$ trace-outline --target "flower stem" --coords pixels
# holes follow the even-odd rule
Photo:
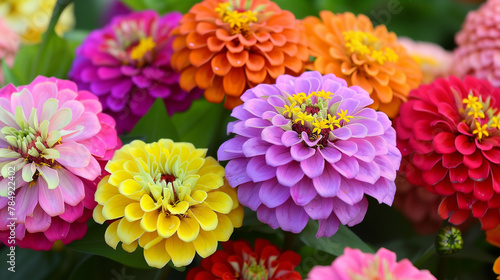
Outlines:
[[[419,268],[432,256],[436,253],[434,244],[432,244],[425,252],[421,257],[414,262],[414,266]]]
[[[49,45],[49,41],[52,36],[55,36],[55,27],[57,23],[59,18],[66,7],[74,1],[72,0],[58,0],[55,6],[48,26],[46,31],[43,35],[41,44],[40,44],[30,75],[31,79],[33,79],[37,73],[36,72],[38,68],[44,54]]]

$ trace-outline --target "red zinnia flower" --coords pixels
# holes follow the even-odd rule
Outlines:
[[[281,252],[276,246],[271,245],[269,241],[262,239],[257,239],[253,250],[247,240],[229,241],[222,244],[225,250],[219,250],[209,257],[202,260],[201,267],[197,267],[190,270],[185,280],[198,280],[233,279],[249,280],[258,279],[281,280],[298,280],[302,279],[300,274],[293,269],[300,263],[300,255],[294,252],[290,251]]]
[[[489,81],[468,77],[463,81],[451,76],[449,80],[439,79],[429,85],[425,85],[411,92],[409,101],[402,105],[400,118],[396,120],[396,129],[398,140],[398,146],[408,162],[403,168],[410,183],[426,187],[430,191],[445,196],[439,207],[439,213],[443,219],[449,218],[453,224],[460,224],[470,216],[480,219],[484,230],[496,227],[500,222],[500,149],[499,113],[500,101],[500,89],[493,88]]]

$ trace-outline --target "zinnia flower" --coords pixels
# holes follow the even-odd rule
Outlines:
[[[224,169],[213,157],[205,157],[206,149],[195,149],[191,143],[175,143],[170,140],[163,139],[159,141],[149,144],[136,140],[116,151],[114,158],[107,163],[106,170],[112,175],[104,177],[98,186],[95,197],[99,204],[94,211],[94,220],[100,224],[107,220],[112,222],[108,227],[105,234],[106,243],[115,249],[120,241],[123,249],[129,252],[134,252],[138,245],[144,248],[144,257],[150,266],[160,268],[164,266],[171,260],[175,266],[187,266],[192,262],[196,251],[203,259],[216,251],[218,241],[227,241],[235,228],[242,225],[243,207],[239,205],[235,190],[229,187],[224,178]]]
[[[486,231],[486,241],[495,246],[500,248],[500,225],[493,229],[491,229]]]
[[[310,218],[319,221],[318,237],[334,235],[341,223],[351,226],[361,222],[366,212],[368,204],[364,194],[374,197],[381,203],[392,204],[396,188],[394,181],[402,157],[396,146],[396,135],[386,114],[366,107],[373,102],[366,91],[358,87],[347,87],[346,81],[331,74],[323,76],[317,71],[303,73],[299,78],[286,75],[279,76],[275,85],[260,85],[246,91],[242,96],[243,104],[233,109],[232,116],[238,120],[228,125],[228,133],[233,132],[236,136],[222,144],[218,151],[218,160],[229,160],[226,169],[226,177],[232,187],[238,186],[238,197],[241,203],[257,212],[258,219],[272,227],[298,233],[302,231]]]
[[[189,93],[179,88],[179,75],[173,71],[170,65],[170,60],[172,53],[172,41],[171,32],[181,17],[181,13],[173,12],[160,17],[155,11],[143,11],[115,17],[112,23],[101,29],[92,31],[76,51],[76,57],[69,75],[81,88],[88,89],[98,95],[103,105],[105,111],[117,119],[118,133],[130,131],[141,117],[145,115],[154,102],[156,98],[162,98],[169,114],[185,110],[189,108],[193,100],[201,96],[201,91],[197,90]]]
[[[175,40],[173,45],[175,52],[172,58],[172,64],[175,70],[181,72],[180,84],[183,89],[190,90],[196,86],[205,90],[204,95],[209,102],[220,103],[225,99],[224,107],[230,110],[241,103],[240,97],[244,91],[262,83],[273,83],[278,76],[285,73],[297,76],[303,72],[309,56],[306,46],[306,38],[300,25],[291,12],[281,10],[275,3],[268,0],[245,0],[241,1],[219,0],[205,0],[193,6],[180,22],[179,27],[174,31],[178,36]]]
[[[49,24],[57,0],[5,0],[0,2],[0,18],[3,18],[14,31],[21,36],[22,41],[25,43],[37,43],[41,41],[42,35],[46,30]],[[72,29],[75,23],[73,6],[71,3],[62,13],[55,27],[56,33],[61,36],[66,32]]]
[[[405,102],[410,90],[420,86],[422,78],[421,70],[415,60],[410,56],[402,45],[398,44],[396,34],[387,31],[385,25],[380,25],[374,28],[369,18],[364,15],[355,16],[351,13],[335,14],[329,11],[322,11],[320,14],[321,20],[315,17],[306,17],[303,22],[305,26],[311,55],[317,58],[309,67],[324,74],[331,73],[346,80],[349,86],[357,85],[367,90],[374,102],[370,107],[384,112],[391,118],[395,117],[399,111],[400,103]]]
[[[344,251],[344,254],[335,259],[331,266],[316,266],[308,273],[308,280],[339,279],[393,279],[416,280],[437,280],[428,270],[418,270],[407,258],[397,262],[395,253],[384,248],[380,248],[375,254],[364,253],[357,249],[352,249],[347,247]]]
[[[408,163],[404,168],[408,181],[413,184],[424,187],[429,191],[445,196],[439,207],[439,213],[443,219],[449,218],[451,223],[460,224],[470,215],[481,220],[483,230],[492,229],[500,223],[500,192],[498,188],[500,181],[500,133],[499,129],[500,113],[500,89],[493,88],[489,81],[468,77],[463,81],[451,76],[449,80],[439,79],[429,85],[423,85],[419,89],[412,91],[408,102],[402,105],[401,114],[396,123],[398,146]]]
[[[467,75],[490,81],[496,87],[500,87],[500,65],[499,61],[500,43],[498,39],[500,32],[500,18],[499,14],[500,8],[500,0],[490,0],[485,3],[476,11],[469,12],[463,25],[461,30],[456,34],[455,39],[457,47],[454,51],[453,64],[452,66],[453,74],[461,78]]]
[[[14,59],[19,49],[20,44],[20,40],[19,36],[8,27],[5,22],[1,17],[0,20],[0,34],[2,34],[0,41],[0,59],[5,62],[8,66],[12,67],[14,63]],[[4,85],[4,78],[2,69],[0,67],[0,85]]]
[[[247,240],[233,241],[222,243],[224,250],[219,250],[211,256],[201,261],[201,267],[191,268],[185,280],[205,280],[228,279],[236,279],[249,280],[258,279],[279,280],[283,279],[292,280],[300,280],[303,278],[293,269],[299,264],[301,259],[300,255],[292,251],[287,251],[283,252],[277,247],[273,245],[268,241],[263,239],[257,239],[255,242],[255,249],[251,248]]]
[[[407,51],[411,56],[419,65],[422,71],[423,75],[422,83],[429,84],[437,78],[443,78],[448,76],[451,70],[452,56],[452,52],[445,50],[440,46],[431,42],[415,41],[407,37],[399,37],[397,42],[405,47]]]
[[[493,267],[493,272],[496,274],[500,274],[500,257],[498,257],[495,261]],[[500,280],[500,275],[495,279]]]
[[[66,244],[76,239],[82,238],[86,231],[86,222],[96,204],[93,197],[96,186],[94,180],[98,180],[102,170],[100,163],[110,159],[116,146],[121,144],[114,129],[115,121],[108,115],[101,113],[101,105],[95,95],[86,91],[79,91],[73,82],[40,76],[27,86],[16,87],[9,85],[0,90],[0,166],[1,170],[0,193],[0,238],[4,244],[8,244],[11,222],[15,222],[15,245],[40,250],[48,250],[56,240],[61,240]]]

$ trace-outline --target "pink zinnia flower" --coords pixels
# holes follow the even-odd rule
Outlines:
[[[1,17],[0,19],[0,34],[3,34],[0,38],[0,59],[4,61],[8,66],[12,67],[14,63],[14,59],[19,49],[20,43],[20,38],[18,34],[11,30]],[[4,85],[4,78],[2,69],[0,67],[0,85]]]
[[[40,76],[27,86],[16,87],[9,85],[0,90],[0,166],[1,170],[0,183],[0,240],[7,244],[10,233],[9,223],[15,221],[16,245],[39,250],[47,250],[51,248],[54,241],[59,240],[66,244],[76,239],[82,238],[86,231],[86,222],[91,215],[95,206],[94,193],[105,161],[110,159],[116,147],[121,144],[116,133],[114,119],[108,115],[101,113],[102,109],[97,97],[88,91],[79,91],[73,82]]]
[[[309,71],[298,77],[283,74],[277,78],[276,84],[262,84],[246,91],[242,96],[243,104],[234,108],[232,114],[237,120],[228,125],[228,131],[236,136],[222,144],[218,151],[218,160],[229,160],[226,169],[226,178],[232,187],[238,187],[238,196],[240,203],[256,211],[259,220],[271,226],[295,233],[302,232],[309,219],[319,220],[318,237],[334,235],[340,224],[352,226],[361,222],[367,210],[368,204],[365,194],[376,198],[379,203],[392,204],[396,188],[394,181],[401,159],[401,154],[396,147],[396,135],[386,114],[367,107],[374,102],[366,91],[357,86],[348,87],[346,81],[331,74],[322,76],[319,72]]]
[[[364,253],[357,249],[352,249],[347,247],[344,251],[344,254],[335,259],[331,266],[316,266],[308,273],[308,280],[339,279],[339,280],[360,279],[368,280],[373,279],[393,279],[416,280],[435,280],[436,278],[427,270],[418,270],[407,258],[397,262],[395,253],[384,248],[380,248],[376,254]]]
[[[485,79],[492,83],[493,86],[500,87],[500,42],[498,39],[500,35],[500,0],[489,0],[481,6],[478,10],[469,12],[463,25],[461,31],[456,34],[455,39],[458,47],[454,51],[453,63],[452,67],[454,75],[463,78],[467,75],[481,79]]]
[[[104,111],[116,119],[118,133],[130,131],[141,117],[147,113],[149,109],[157,98],[162,98],[169,114],[185,110],[189,108],[193,100],[202,96],[201,90],[194,89],[189,93],[179,88],[179,75],[172,70],[170,63],[170,59],[173,52],[171,31],[176,26],[182,15],[176,12],[160,16],[155,11],[143,11],[115,17],[110,24],[101,29],[91,32],[78,49],[69,76],[81,89],[88,90],[98,95],[103,105]]]

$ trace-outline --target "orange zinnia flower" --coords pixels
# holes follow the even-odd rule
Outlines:
[[[417,63],[410,56],[402,45],[398,44],[396,35],[392,32],[388,32],[384,25],[380,25],[374,28],[369,18],[364,15],[355,16],[351,13],[335,14],[329,11],[322,11],[319,19],[315,17],[307,17],[303,21],[308,39],[310,54],[317,59],[307,67],[325,74],[332,73],[348,82],[349,86],[354,85],[360,86],[369,92],[374,102],[371,107],[386,113],[389,117],[393,118],[398,114],[401,103],[405,101],[410,91],[420,85],[422,78],[422,73]]]
[[[260,83],[273,83],[278,76],[285,73],[296,76],[302,73],[309,56],[306,44],[306,37],[299,22],[291,12],[281,10],[276,3],[267,0],[206,0],[193,6],[190,10],[181,20],[178,27],[173,34],[178,36],[173,42],[174,53],[171,59],[172,65],[175,70],[181,73],[180,82],[181,88],[189,90],[197,86],[205,90],[205,97],[209,102],[221,103],[226,95],[224,105],[227,109],[231,109],[243,102],[239,98],[244,91]]]

